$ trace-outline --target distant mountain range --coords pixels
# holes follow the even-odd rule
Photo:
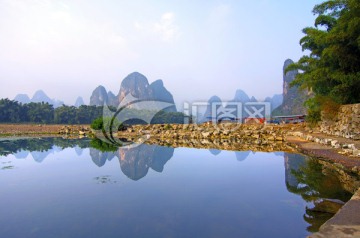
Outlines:
[[[269,102],[271,106],[270,108],[272,116],[279,115],[287,115],[306,114],[306,109],[304,105],[305,100],[309,96],[304,92],[299,90],[297,86],[290,87],[291,82],[293,81],[298,73],[296,70],[285,73],[285,69],[293,62],[291,59],[287,59],[284,63],[283,72],[283,94],[276,94],[271,97],[266,97],[263,102]],[[228,105],[224,108],[231,109],[229,105],[233,102],[238,102],[243,104],[251,102],[262,102],[253,97],[249,97],[244,91],[239,89],[236,92],[233,100],[226,102]],[[208,105],[204,114],[199,120],[202,121],[207,121],[215,116],[218,116],[216,112],[212,113],[213,103],[220,103],[223,101],[217,96],[212,96],[208,101]],[[242,117],[247,117],[247,113],[243,106],[241,113]],[[241,115],[237,111],[233,111],[234,115]]]
[[[100,85],[94,89],[90,98],[90,105],[101,106],[105,105],[118,107],[119,104],[125,102],[124,100],[130,95],[140,101],[148,101],[163,102],[174,105],[165,109],[164,111],[175,112],[176,108],[172,94],[165,88],[163,81],[159,79],[149,84],[148,79],[140,73],[135,72],[130,74],[122,80],[119,91],[116,96],[112,91],[107,91],[104,86]],[[283,94],[276,94],[270,97],[265,98],[264,102],[269,102],[271,106],[272,115],[305,114],[306,110],[303,104],[307,96],[306,93],[300,92],[297,87],[289,87],[290,84],[298,73],[297,71],[292,71],[285,74],[283,78]],[[31,99],[25,94],[19,94],[13,99],[23,104],[33,102],[45,102],[54,105],[55,108],[64,105],[62,101],[48,97],[44,91],[38,89]],[[243,104],[250,102],[259,102],[255,97],[251,97],[239,88],[235,93],[234,99],[227,103],[235,102],[239,102]],[[78,97],[73,105],[77,107],[85,104],[82,97]],[[222,101],[218,96],[212,96],[208,102],[211,103],[216,102],[221,103]],[[211,116],[211,107],[207,107],[203,117],[206,118]],[[290,64],[294,62],[288,58],[284,64],[283,71]],[[136,108],[136,104],[131,104],[128,108]]]
[[[253,103],[260,102],[269,102],[270,104],[270,109],[271,111],[283,104],[283,98],[282,94],[276,94],[271,97],[267,97],[264,101],[260,101],[255,98],[254,96],[250,97],[242,90],[241,91],[240,89],[236,91],[234,98],[230,101],[228,101],[224,102],[225,106],[226,109],[231,110],[232,110],[231,115],[236,116],[247,117],[247,113],[244,106],[246,103],[255,102]],[[223,102],[217,95],[211,97],[208,101],[208,105],[205,112],[203,116],[199,118],[200,122],[208,121],[209,119],[220,116],[216,112],[213,113],[214,106],[214,102],[216,104],[224,103]],[[240,112],[236,106],[238,103],[242,103],[238,105],[242,106],[241,107]]]
[[[242,90],[240,89],[236,91],[234,98],[231,102],[240,102],[244,104],[250,102],[262,102],[261,100],[257,100],[254,96],[250,97]],[[275,109],[276,108],[282,104],[283,100],[283,95],[281,94],[276,94],[271,97],[266,97],[264,101],[263,99],[263,102],[269,102],[271,105],[271,110]]]
[[[32,103],[30,102],[37,103],[42,102],[51,104],[52,105],[56,108],[61,106],[65,103],[63,101],[55,99],[51,99],[43,90],[39,90],[37,91],[36,91],[31,99],[29,97],[27,94],[19,94],[15,96],[14,100],[19,102],[23,104]],[[78,97],[74,105],[77,107],[84,105],[84,101],[83,101],[82,97]]]
[[[37,90],[31,99],[29,97],[27,94],[19,94],[13,99],[23,104],[26,104],[32,102],[36,103],[43,102],[48,103],[54,106],[54,108],[56,108],[61,106],[65,103],[64,102],[56,99],[52,99],[48,97],[44,91],[40,90]]]

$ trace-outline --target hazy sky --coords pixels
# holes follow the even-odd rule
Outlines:
[[[301,29],[307,26],[312,26],[315,18],[311,12],[314,5],[323,2],[314,0],[227,0],[200,0],[196,1],[176,0],[171,1],[159,0],[0,0],[0,98],[8,97],[12,99],[19,93],[26,93],[31,97],[37,89],[42,89],[52,98],[64,100],[66,104],[73,104],[77,96],[82,96],[87,104],[94,88],[100,84],[117,94],[123,78],[132,72],[137,71],[145,75],[150,83],[158,79],[163,79],[165,86],[174,96],[176,102],[206,99],[218,94],[224,100],[233,98],[236,89],[242,89],[249,94],[261,99],[282,92],[282,69],[285,59],[290,58],[296,60],[303,54],[298,40],[303,36]]]

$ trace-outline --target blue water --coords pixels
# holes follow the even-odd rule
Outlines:
[[[88,140],[66,142],[47,139],[34,139],[18,141],[0,141],[0,148],[0,213],[0,237],[172,237],[305,237],[311,225],[303,219],[307,208],[312,202],[289,190],[304,187],[292,173],[307,166],[308,159],[300,155],[281,153],[258,153],[163,147],[143,145],[130,149],[120,149],[104,152],[92,148]],[[317,189],[310,186],[308,190]]]

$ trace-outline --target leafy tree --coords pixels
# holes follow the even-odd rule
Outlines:
[[[89,124],[94,120],[102,115],[102,107],[101,107],[82,105],[77,110],[76,118],[76,122],[80,124]]]
[[[151,124],[164,124],[168,123],[177,124],[183,124],[185,119],[185,115],[183,113],[179,112],[171,112],[159,111],[154,117],[151,122]]]
[[[14,101],[7,99],[1,99],[0,102],[0,121],[3,122],[20,122],[24,117],[24,113],[22,109],[22,105],[17,102],[18,101]]]
[[[64,105],[61,107],[57,107],[59,108],[55,109],[54,116],[54,122],[58,124],[75,124],[77,123],[76,119],[77,113],[77,108],[73,106],[68,106]]]
[[[42,102],[40,103],[33,103],[25,104],[25,109],[27,112],[28,121],[30,122],[39,123],[53,123],[54,119],[54,109],[52,104]]]
[[[307,101],[307,105],[309,109],[309,116],[315,119],[319,119],[321,111],[326,101],[332,101],[339,104],[360,103],[360,4],[359,0],[329,0],[315,6],[313,12],[317,17],[315,21],[315,27],[309,27],[302,29],[305,35],[300,41],[303,51],[307,50],[311,53],[302,57],[298,62],[291,65],[286,69],[286,72],[297,69],[303,73],[298,74],[292,85],[298,85],[303,89],[307,89],[313,93],[313,97]]]

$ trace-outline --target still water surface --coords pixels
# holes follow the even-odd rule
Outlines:
[[[60,138],[5,140],[0,141],[0,179],[1,199],[0,211],[1,237],[183,237],[304,237],[317,229],[329,216],[310,213],[305,207],[311,207],[314,200],[321,198],[348,200],[352,195],[343,190],[341,184],[335,176],[322,174],[323,168],[317,161],[295,154],[281,153],[259,153],[164,147],[147,145],[141,145],[132,149],[122,149],[108,147],[97,141],[81,140],[64,140]]]

